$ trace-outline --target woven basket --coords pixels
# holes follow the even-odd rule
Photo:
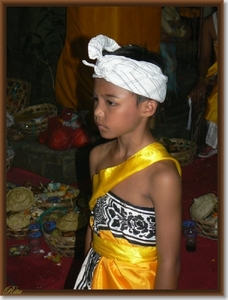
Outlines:
[[[193,200],[193,202],[190,208],[190,213],[191,217],[196,223],[197,230],[199,235],[204,237],[207,238],[216,240],[218,235],[217,221],[218,217],[217,215],[218,213],[218,203],[217,198],[214,194],[210,193],[209,193]]]
[[[44,237],[46,242],[50,248],[53,252],[60,255],[64,257],[74,257],[75,255],[79,255],[83,253],[84,249],[85,240],[86,230],[85,228],[82,229],[77,231],[75,237],[54,237],[50,234],[43,232]]]
[[[172,146],[175,150],[175,152],[170,151],[169,153],[178,160],[181,165],[181,166],[185,166],[191,164],[194,160],[196,154],[197,146],[194,142],[190,141],[191,140],[179,139],[172,138],[169,140],[173,143]]]
[[[44,131],[47,130],[48,126],[48,119],[57,116],[57,107],[52,104],[46,103],[44,104],[36,105],[28,107],[15,114],[14,118],[15,124],[19,125],[19,126],[23,132],[30,135],[30,134],[35,136],[39,135],[39,133]]]
[[[195,220],[196,222],[198,234],[203,237],[215,240],[217,240],[218,233],[217,226],[217,222],[216,222],[212,220]]]
[[[6,109],[9,113],[10,115],[14,115],[14,114],[28,106],[30,101],[31,88],[31,84],[28,82],[17,79],[11,78],[7,78],[7,82],[6,91],[7,95],[6,102]]]
[[[31,220],[30,219],[30,224],[27,225],[22,228],[12,228],[7,225],[9,224],[6,224],[6,235],[8,239],[14,239],[18,240],[27,239],[28,237],[29,229],[29,225],[34,222]],[[16,214],[14,213],[7,213],[8,218],[11,214]]]
[[[85,238],[87,227],[88,222],[84,220],[84,216],[82,216],[83,222],[82,220],[81,226],[78,230],[74,232],[74,236],[63,236],[63,232],[58,231],[60,235],[55,235],[53,234],[54,232],[50,234],[46,233],[43,228],[43,225],[45,221],[54,221],[48,217],[50,217],[49,211],[50,213],[54,210],[57,212],[64,214],[68,210],[65,208],[59,208],[55,207],[57,208],[52,208],[42,214],[40,218],[41,228],[42,229],[45,240],[48,245],[53,252],[60,255],[64,257],[73,257],[76,255],[80,255],[82,254],[84,250]]]
[[[28,237],[29,228],[27,227],[20,229],[17,230],[13,229],[12,229],[7,226],[6,229],[6,235],[8,239],[14,239],[18,240],[27,239]]]

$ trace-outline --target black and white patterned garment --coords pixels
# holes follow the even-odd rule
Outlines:
[[[156,228],[154,208],[145,207],[141,207],[130,204],[124,200],[123,200],[111,192],[109,192],[104,196],[99,198],[92,212],[92,216],[94,217],[94,224],[93,231],[99,235],[99,231],[104,231],[106,230],[111,231],[114,237],[126,239],[129,243],[144,246],[156,246]],[[75,285],[74,289],[91,289],[91,284],[93,276],[93,273],[99,261],[101,256],[92,249],[91,248],[85,260]]]

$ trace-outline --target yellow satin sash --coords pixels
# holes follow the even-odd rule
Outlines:
[[[156,247],[143,247],[117,243],[115,240],[106,240],[94,234],[93,237],[93,249],[102,256],[97,266],[94,271],[91,289],[94,289],[134,289],[153,289],[155,281],[157,268],[157,258]]]
[[[205,115],[205,119],[214,123],[217,123],[217,114],[218,96],[218,85],[216,84],[213,88],[212,92],[210,94],[207,99],[207,105]],[[215,48],[216,59],[213,65],[208,69],[208,73],[207,74],[206,79],[209,79],[213,77],[217,74],[218,70],[217,54],[218,52],[218,43],[216,42],[214,42],[214,50]]]
[[[144,289],[154,289],[154,287],[157,269],[157,263],[156,247],[142,247],[132,246],[132,250],[129,246],[121,244],[117,246],[117,242],[104,240],[94,235],[94,247],[97,252],[103,255],[100,259],[99,262],[94,271],[92,282],[91,289],[98,289],[102,290],[107,289]],[[135,258],[131,257],[135,254]],[[148,259],[146,259],[146,255],[148,255]],[[105,249],[107,246],[107,252]],[[122,260],[118,260],[119,257]]]
[[[97,234],[93,233],[93,239],[92,246],[95,251],[96,252],[102,256],[103,256],[110,259],[117,260],[125,262],[134,263],[132,264],[143,262],[150,262],[155,261],[157,260],[157,256],[156,247],[145,247],[141,246],[125,245],[111,241],[100,238]]]
[[[93,176],[93,192],[92,197],[89,203],[90,209],[92,210],[98,198],[104,195],[120,182],[137,172],[142,170],[152,164],[159,161],[164,160],[171,160],[175,162],[178,171],[181,176],[181,167],[178,161],[168,153],[163,145],[157,142],[155,142],[145,147],[133,155],[124,162],[116,166],[101,170],[99,173]]]

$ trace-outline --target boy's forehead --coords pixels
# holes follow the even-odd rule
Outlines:
[[[111,99],[122,100],[130,99],[132,103],[132,99],[137,99],[137,95],[133,92],[120,87],[113,84],[112,83],[100,78],[96,78],[98,79],[95,79],[94,90],[94,95],[98,97],[104,98],[108,97],[111,101]]]
[[[134,93],[128,90],[114,84],[102,78],[95,78],[94,83],[94,91],[99,90],[105,90],[109,91],[109,93],[127,93],[133,95],[131,94],[135,94]]]

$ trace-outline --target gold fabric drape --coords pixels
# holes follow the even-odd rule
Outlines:
[[[121,238],[115,238],[111,231],[107,230],[100,230],[98,237],[94,232],[92,246],[96,252],[100,254],[101,258],[93,274],[92,289],[153,289],[157,270],[157,251],[156,246],[144,247],[131,244],[125,239]],[[167,152],[164,146],[157,142],[143,148],[133,155],[126,161],[116,166],[101,170],[99,173],[93,176],[93,196],[89,203],[91,211],[92,210],[98,198],[104,195],[120,182],[137,172],[142,170],[152,164],[162,160],[172,160],[176,165],[177,170],[181,177],[181,167],[178,161]],[[93,218],[91,215],[90,220],[90,226],[93,227]]]
[[[104,195],[113,188],[117,184],[133,174],[158,161],[165,160],[163,159],[169,160],[173,160],[176,164],[179,173],[181,176],[181,168],[177,160],[170,155],[162,144],[156,142],[145,147],[136,153],[132,156],[128,158],[128,160],[119,165],[102,170],[97,174],[93,175],[93,191],[92,196],[89,203],[91,211],[95,205],[96,199]]]
[[[93,120],[93,105],[91,99],[93,88],[93,81],[92,77],[93,69],[83,65],[81,61],[84,59],[89,60],[87,48],[88,43],[91,38],[99,34],[107,35],[117,41],[118,45],[135,44],[145,46],[150,50],[159,53],[161,28],[161,7],[155,6],[133,6],[77,6],[67,7],[66,32],[66,37],[64,46],[57,65],[56,82],[56,101],[66,107],[78,110],[88,110],[87,121],[90,128],[95,128]]]
[[[94,250],[102,256],[96,269],[95,268],[92,284],[92,289],[153,289],[154,286],[157,268],[157,252],[156,247],[146,247],[127,244],[120,243],[116,243],[113,237],[110,240],[101,238],[94,234],[93,237]]]

